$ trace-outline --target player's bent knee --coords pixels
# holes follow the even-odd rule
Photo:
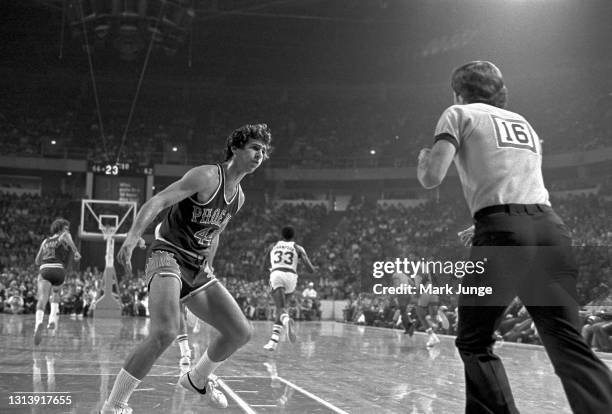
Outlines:
[[[176,338],[179,332],[178,328],[173,329],[171,328],[169,329],[158,329],[151,332],[151,338],[158,343],[160,347],[164,348],[164,349],[170,346]]]
[[[166,323],[161,323],[159,324],[151,330],[150,337],[157,342],[158,342],[159,346],[166,348],[175,340],[179,333],[179,328],[180,326],[177,319],[176,323],[168,321],[163,321]]]
[[[237,327],[232,336],[232,340],[237,346],[241,347],[248,343],[252,336],[253,332],[253,328],[251,324],[247,321],[248,322],[240,324],[241,325]]]

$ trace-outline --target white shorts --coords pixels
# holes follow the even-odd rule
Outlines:
[[[294,292],[297,284],[298,275],[294,273],[285,271],[277,270],[273,270],[270,274],[270,285],[273,290],[280,287],[284,288],[286,294],[290,294]]]

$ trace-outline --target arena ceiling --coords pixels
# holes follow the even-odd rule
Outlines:
[[[350,77],[359,78],[377,70],[380,65],[395,67],[392,61],[419,53],[419,46],[432,37],[419,22],[426,21],[418,14],[429,13],[428,9],[418,7],[428,1],[372,0],[194,0],[195,15],[189,35],[176,55],[169,57],[157,56],[169,73],[181,76],[193,75],[194,70],[211,77],[225,77],[234,75],[281,79],[292,77],[302,79]],[[42,56],[53,66],[53,57],[61,53],[64,65],[84,69],[83,47],[68,28],[69,19],[63,14],[64,6],[71,0],[9,0],[11,18],[0,24],[0,29],[11,38],[6,46],[12,47],[21,62]],[[105,54],[97,63],[101,70],[121,67],[112,54]],[[249,74],[239,74],[239,67],[249,67]]]
[[[535,0],[530,2],[497,0],[194,0],[195,15],[188,38],[176,54],[171,56],[157,55],[152,61],[150,75],[184,78],[199,77],[253,80],[297,81],[322,80],[371,83],[413,79],[421,83],[437,77],[437,71],[447,77],[448,67],[466,59],[485,58],[498,61],[505,65],[523,65],[527,62],[546,69],[581,63],[581,59],[610,59],[607,45],[612,33],[607,17],[612,14],[612,2],[605,0],[578,2],[571,0]],[[62,12],[66,0],[6,0],[2,6],[9,9],[9,18],[0,23],[0,33],[5,39],[0,47],[8,51],[1,60],[13,66],[28,66],[34,60],[53,66],[70,67],[82,72],[88,69],[80,40],[70,34]],[[100,54],[95,66],[101,71],[137,71],[111,53]]]
[[[246,16],[262,18],[267,18],[359,23],[390,22],[402,23],[396,13],[402,9],[407,10],[413,9],[426,0],[403,1],[399,0],[193,0],[193,7],[196,12],[196,20],[203,21],[234,16]],[[61,11],[65,0],[36,0],[40,4]]]

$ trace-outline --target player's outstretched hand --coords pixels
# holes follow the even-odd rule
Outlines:
[[[457,234],[459,238],[463,245],[468,247],[472,245],[472,241],[474,234],[475,229],[474,224],[466,229],[457,233]]]
[[[79,252],[75,252],[74,255],[74,259],[75,261],[79,261],[81,258],[82,257],[80,253]]]

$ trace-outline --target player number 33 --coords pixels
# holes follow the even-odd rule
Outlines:
[[[293,263],[293,252],[287,251],[289,252],[285,252],[277,251],[274,254],[275,257],[273,261],[274,264],[280,263],[281,261],[285,264],[290,265]]]

